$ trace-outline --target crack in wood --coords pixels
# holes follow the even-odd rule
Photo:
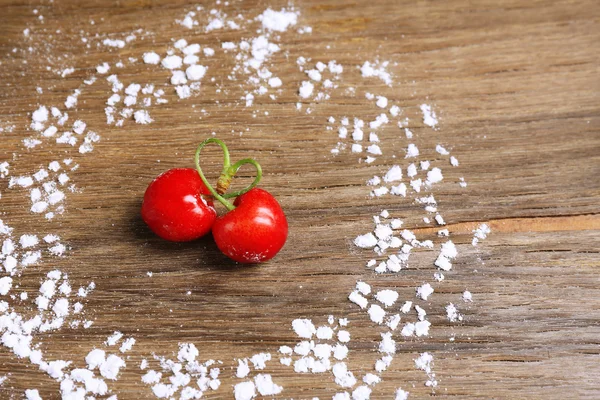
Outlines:
[[[480,224],[485,223],[491,228],[492,232],[510,233],[525,232],[548,232],[571,231],[600,230],[600,214],[577,214],[579,215],[539,217],[513,218],[493,219],[486,221],[475,221],[463,222],[441,226],[413,229],[413,232],[423,234],[434,233],[442,229],[447,229],[453,234],[471,234]]]

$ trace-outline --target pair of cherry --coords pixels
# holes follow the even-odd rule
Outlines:
[[[195,170],[191,168],[178,168],[169,170],[155,178],[148,187],[144,196],[141,213],[143,219],[153,232],[164,239],[178,242],[196,240],[211,231],[218,248],[227,256],[233,260],[242,263],[259,263],[273,258],[283,246],[287,238],[288,226],[284,212],[278,202],[269,192],[255,187],[262,178],[262,170],[260,164],[251,158],[241,160],[231,165],[229,152],[225,144],[219,139],[209,137],[198,146],[195,155]],[[224,165],[215,190],[205,177],[200,166],[200,154],[203,148],[210,143],[218,144],[224,152]],[[230,183],[239,169],[245,164],[252,164],[256,169],[256,177],[250,186],[237,192],[227,193]],[[229,210],[219,217],[214,206],[214,198]],[[233,205],[228,199],[235,198]]]

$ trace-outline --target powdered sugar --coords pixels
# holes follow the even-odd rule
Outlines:
[[[299,90],[300,97],[304,98],[304,99],[308,98],[312,95],[314,87],[314,86],[311,82],[307,81],[303,81]]]
[[[486,224],[485,223],[480,225],[477,229],[473,231],[473,234],[472,245],[475,246],[479,243],[480,240],[483,240],[487,238],[487,236],[491,231],[490,227]]]
[[[438,122],[437,117],[435,113],[432,109],[430,105],[424,104],[423,103],[420,107],[423,114],[423,123],[428,126],[433,128],[437,126]]]
[[[272,31],[283,32],[287,30],[290,26],[294,26],[297,22],[298,14],[292,11],[288,11],[284,8],[279,11],[275,11],[269,8],[256,18],[262,22],[263,29]]]
[[[367,78],[372,77],[376,77],[382,80],[386,85],[391,86],[392,84],[391,74],[386,71],[389,62],[377,62],[373,63],[366,61],[360,68],[362,76]]]
[[[269,58],[282,49],[282,33],[299,23],[300,13],[289,7],[278,12],[269,8],[257,16],[254,23],[259,29],[254,36],[239,40],[228,37],[210,48],[174,37],[170,48],[138,54],[150,73],[153,67],[166,75],[173,86],[170,94],[182,101],[205,91],[212,85],[211,74],[214,70],[209,57],[226,52],[236,62],[227,79],[234,81],[236,74],[248,76],[240,104],[256,108],[267,99],[275,100],[286,91],[298,91],[300,98],[312,102],[310,106],[300,103],[300,109],[309,113],[316,107],[312,104],[329,99],[343,70],[339,63],[305,59],[298,63],[303,74],[296,80],[302,84],[288,89],[278,76],[276,64],[270,65]],[[409,131],[411,107],[400,108],[390,94],[369,96],[372,114],[353,117],[333,116],[327,119],[338,140],[351,140],[349,144],[338,142],[336,155],[346,148],[379,175],[371,181],[369,202],[384,201],[391,193],[393,201],[412,201],[428,214],[420,222],[446,224],[435,202],[418,202],[415,193],[429,191],[432,184],[442,184],[442,170],[430,152],[419,140],[420,130]],[[379,373],[391,366],[396,347],[392,331],[402,326],[401,336],[428,336],[431,324],[426,318],[425,303],[415,307],[416,317],[411,302],[404,299],[414,294],[392,285],[395,290],[383,288],[377,278],[383,274],[397,274],[407,268],[410,254],[418,250],[428,252],[434,247],[433,241],[407,229],[402,230],[403,221],[393,216],[395,208],[389,207],[390,212],[377,212],[373,231],[356,237],[353,244],[370,252],[368,266],[375,274],[359,281],[348,297],[378,329],[385,330],[376,348],[381,353],[374,370]],[[334,318],[314,324],[308,317],[292,321],[292,328],[301,340],[291,347],[281,346],[281,357],[277,365],[289,366],[299,373],[330,373],[337,385],[348,389],[337,394],[335,398],[370,398],[371,388],[382,379],[378,374],[368,373],[362,377],[363,385],[341,360],[346,358],[351,337],[345,317],[336,326]],[[197,349],[192,344],[182,344],[176,361],[158,357],[154,359],[158,364],[141,378],[151,392],[160,397],[199,398],[205,391],[219,389],[218,368],[209,368],[214,362],[199,363]],[[93,349],[86,358],[88,369],[73,368],[69,361],[48,363],[47,372],[65,382],[65,393],[89,387],[92,395],[108,394],[104,380],[95,377],[94,370],[107,380],[118,379],[129,363],[127,356],[137,340],[132,337],[112,336],[105,350]],[[39,106],[32,114],[31,127],[36,137],[29,138],[25,145],[35,148],[50,140],[74,149],[77,156],[91,152],[100,139],[76,113],[75,107],[84,105],[82,90],[70,93],[65,105],[76,118],[71,128],[64,126],[69,117],[57,108]],[[57,162],[57,166],[21,172],[22,176],[11,178],[11,190],[25,195],[34,214],[42,214],[51,219],[65,211],[67,183],[78,180],[65,162]],[[121,82],[116,75],[110,75],[105,115],[110,124],[117,127],[132,117],[139,125],[153,122],[149,108],[166,101],[163,89],[154,90],[154,83]],[[94,287],[71,288],[62,275],[54,274],[43,282],[34,305],[53,319],[41,325],[48,330],[58,329],[70,317],[83,311],[83,304],[68,296],[78,295],[82,302]],[[52,237],[44,244],[39,239],[44,235],[21,231],[18,236],[4,240],[2,261],[6,272],[11,274],[23,267],[39,262],[42,255],[66,256],[70,248]],[[275,382],[277,377],[266,372],[272,354],[262,352],[236,361],[238,381],[234,386],[234,397],[273,396],[284,392],[284,388]],[[219,9],[205,10],[200,7],[186,13],[178,23],[187,29],[198,29],[202,32],[234,31],[244,26],[246,33],[255,31],[250,25],[254,18],[231,16]],[[359,65],[361,75],[369,79],[375,77],[392,86],[391,63],[383,60]],[[444,244],[435,264],[446,272],[458,253],[450,244]],[[387,141],[388,130],[397,129],[414,143],[404,141],[394,150]],[[437,128],[438,120],[432,108],[424,104],[420,107],[425,125]],[[116,73],[127,61],[99,63],[96,74]],[[432,285],[424,284],[416,290],[422,301],[434,294]],[[128,41],[111,37],[99,39],[106,46],[124,47]],[[16,278],[6,276],[1,287],[8,293],[15,292]],[[0,169],[1,178],[9,175],[8,163]],[[398,388],[395,398],[404,398],[408,393]],[[25,354],[27,347],[15,346],[15,353]],[[96,79],[95,75],[85,81],[85,85],[93,85]],[[459,166],[456,157],[450,155],[450,165]],[[92,321],[73,320],[88,328]],[[38,237],[35,244],[31,238],[21,239],[26,235]],[[411,229],[412,219],[406,215],[407,226]],[[389,165],[386,157],[393,157],[395,165]],[[215,84],[218,90],[228,90],[224,85]],[[197,387],[190,384],[192,378],[198,379]],[[302,33],[310,33],[309,27],[301,27]],[[420,160],[421,154],[427,155],[431,160]],[[158,120],[162,113],[151,113]],[[120,79],[128,79],[127,72]]]
[[[306,319],[297,319],[292,322],[292,326],[294,330],[299,337],[306,338],[310,338],[316,333],[316,329],[310,320]]]
[[[424,300],[427,300],[430,295],[435,291],[429,283],[426,283],[421,286],[417,288],[416,293],[417,291],[417,296]]]

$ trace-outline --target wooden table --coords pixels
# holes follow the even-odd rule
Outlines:
[[[266,370],[284,389],[279,398],[330,398],[338,390],[331,375],[297,374],[279,363],[278,346],[298,342],[290,324],[294,318],[307,318],[324,325],[329,315],[350,318],[349,366],[358,377],[373,371],[381,329],[346,298],[358,279],[399,291],[401,300],[414,300],[414,288],[433,278],[432,253],[419,252],[404,272],[379,276],[364,267],[371,251],[358,251],[350,242],[373,227],[371,217],[386,208],[422,239],[436,239],[437,227],[423,222],[423,208],[409,197],[385,196],[370,199],[365,182],[397,161],[407,166],[401,155],[408,142],[399,127],[390,125],[379,131],[385,155],[372,164],[356,163],[359,157],[347,151],[335,157],[329,153],[338,141],[336,131],[326,131],[328,116],[374,116],[379,111],[363,97],[365,92],[383,95],[404,109],[424,158],[446,160],[432,149],[443,143],[461,163],[456,169],[443,161],[444,182],[432,189],[460,254],[425,306],[432,324],[430,337],[405,339],[395,333],[399,351],[370,397],[390,399],[399,386],[416,397],[564,399],[600,397],[600,281],[598,277],[600,221],[600,7],[597,1],[375,1],[371,2],[303,1],[295,4],[300,13],[298,26],[312,26],[313,34],[281,33],[280,50],[268,63],[285,84],[275,100],[260,96],[249,109],[241,99],[245,80],[228,81],[232,54],[219,51],[219,43],[255,34],[250,30],[205,33],[176,24],[196,3],[142,1],[32,2],[4,1],[1,8],[0,125],[16,127],[0,134],[0,161],[10,160],[12,177],[26,173],[53,160],[72,157],[81,167],[69,175],[79,191],[67,195],[65,214],[49,221],[29,212],[26,191],[7,189],[7,179],[0,180],[0,217],[21,234],[55,232],[71,247],[66,258],[51,258],[24,271],[14,292],[25,290],[34,298],[44,274],[56,268],[67,273],[74,288],[94,280],[96,288],[86,300],[84,317],[94,322],[91,328],[64,329],[36,336],[47,359],[67,359],[84,368],[84,356],[116,330],[137,339],[118,380],[107,384],[122,399],[152,398],[150,387],[141,382],[140,360],[155,354],[175,358],[178,343],[193,342],[200,351],[200,358],[222,360],[219,391],[204,393],[207,398],[232,398],[236,360],[265,350],[273,354]],[[266,171],[261,185],[278,197],[288,216],[291,232],[286,246],[275,260],[256,267],[236,267],[221,256],[210,238],[184,244],[167,243],[154,236],[139,218],[140,201],[149,180],[170,167],[191,166],[195,146],[212,132],[227,141],[235,158],[255,156]],[[103,109],[110,90],[102,75],[94,85],[81,85],[103,61],[125,82],[167,84],[169,71],[141,63],[143,51],[163,53],[179,37],[217,49],[205,78],[199,95],[179,101],[170,85],[164,86],[169,103],[151,109],[153,124],[107,125]],[[46,143],[28,151],[21,140],[30,136],[31,113],[40,105],[60,104],[77,88],[84,88],[70,119],[83,118],[102,138],[86,156],[66,146]],[[37,388],[44,399],[58,398],[58,382],[3,347],[0,351],[1,398],[22,398],[24,389]],[[304,103],[302,111],[295,110],[300,82],[307,79],[295,64],[299,55],[317,61],[337,60],[346,69],[329,101]],[[231,15],[253,17],[269,6],[278,11],[286,3],[249,1],[217,6]],[[389,61],[394,85],[361,77],[357,66],[373,60]],[[433,354],[438,388],[425,387],[426,374],[414,368],[414,359],[425,350]],[[423,125],[418,105],[431,103],[440,120],[437,131]],[[136,39],[120,50],[97,44],[104,38],[122,38],[141,28]],[[476,247],[471,245],[472,230],[486,221],[493,233]],[[451,324],[443,307],[453,301],[465,319]],[[209,149],[203,162],[216,173],[220,155]],[[473,303],[460,301],[464,289],[473,292]],[[55,72],[69,67],[76,70],[64,78]],[[464,177],[469,186],[460,188],[458,178]],[[126,65],[120,70],[113,65],[120,59]]]

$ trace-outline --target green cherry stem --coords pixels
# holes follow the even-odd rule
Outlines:
[[[215,198],[220,202],[230,211],[234,210],[235,206],[230,202],[220,195],[209,183],[204,175],[200,166],[200,154],[202,150],[207,144],[211,143],[215,143],[219,145],[223,151],[224,155],[224,161],[223,170],[221,175],[228,175],[231,168],[230,163],[229,151],[226,146],[221,140],[214,138],[208,138],[201,143],[197,148],[195,154],[195,163],[196,169],[201,179],[204,184]]]
[[[260,165],[256,160],[249,158],[238,161],[229,168],[233,173],[232,175],[236,174],[241,167],[246,164],[252,164],[256,169],[256,176],[254,180],[250,185],[243,189],[235,192],[222,194],[222,197],[227,198],[231,198],[236,197],[245,193],[249,191],[255,187],[260,181],[262,177],[262,169]]]

